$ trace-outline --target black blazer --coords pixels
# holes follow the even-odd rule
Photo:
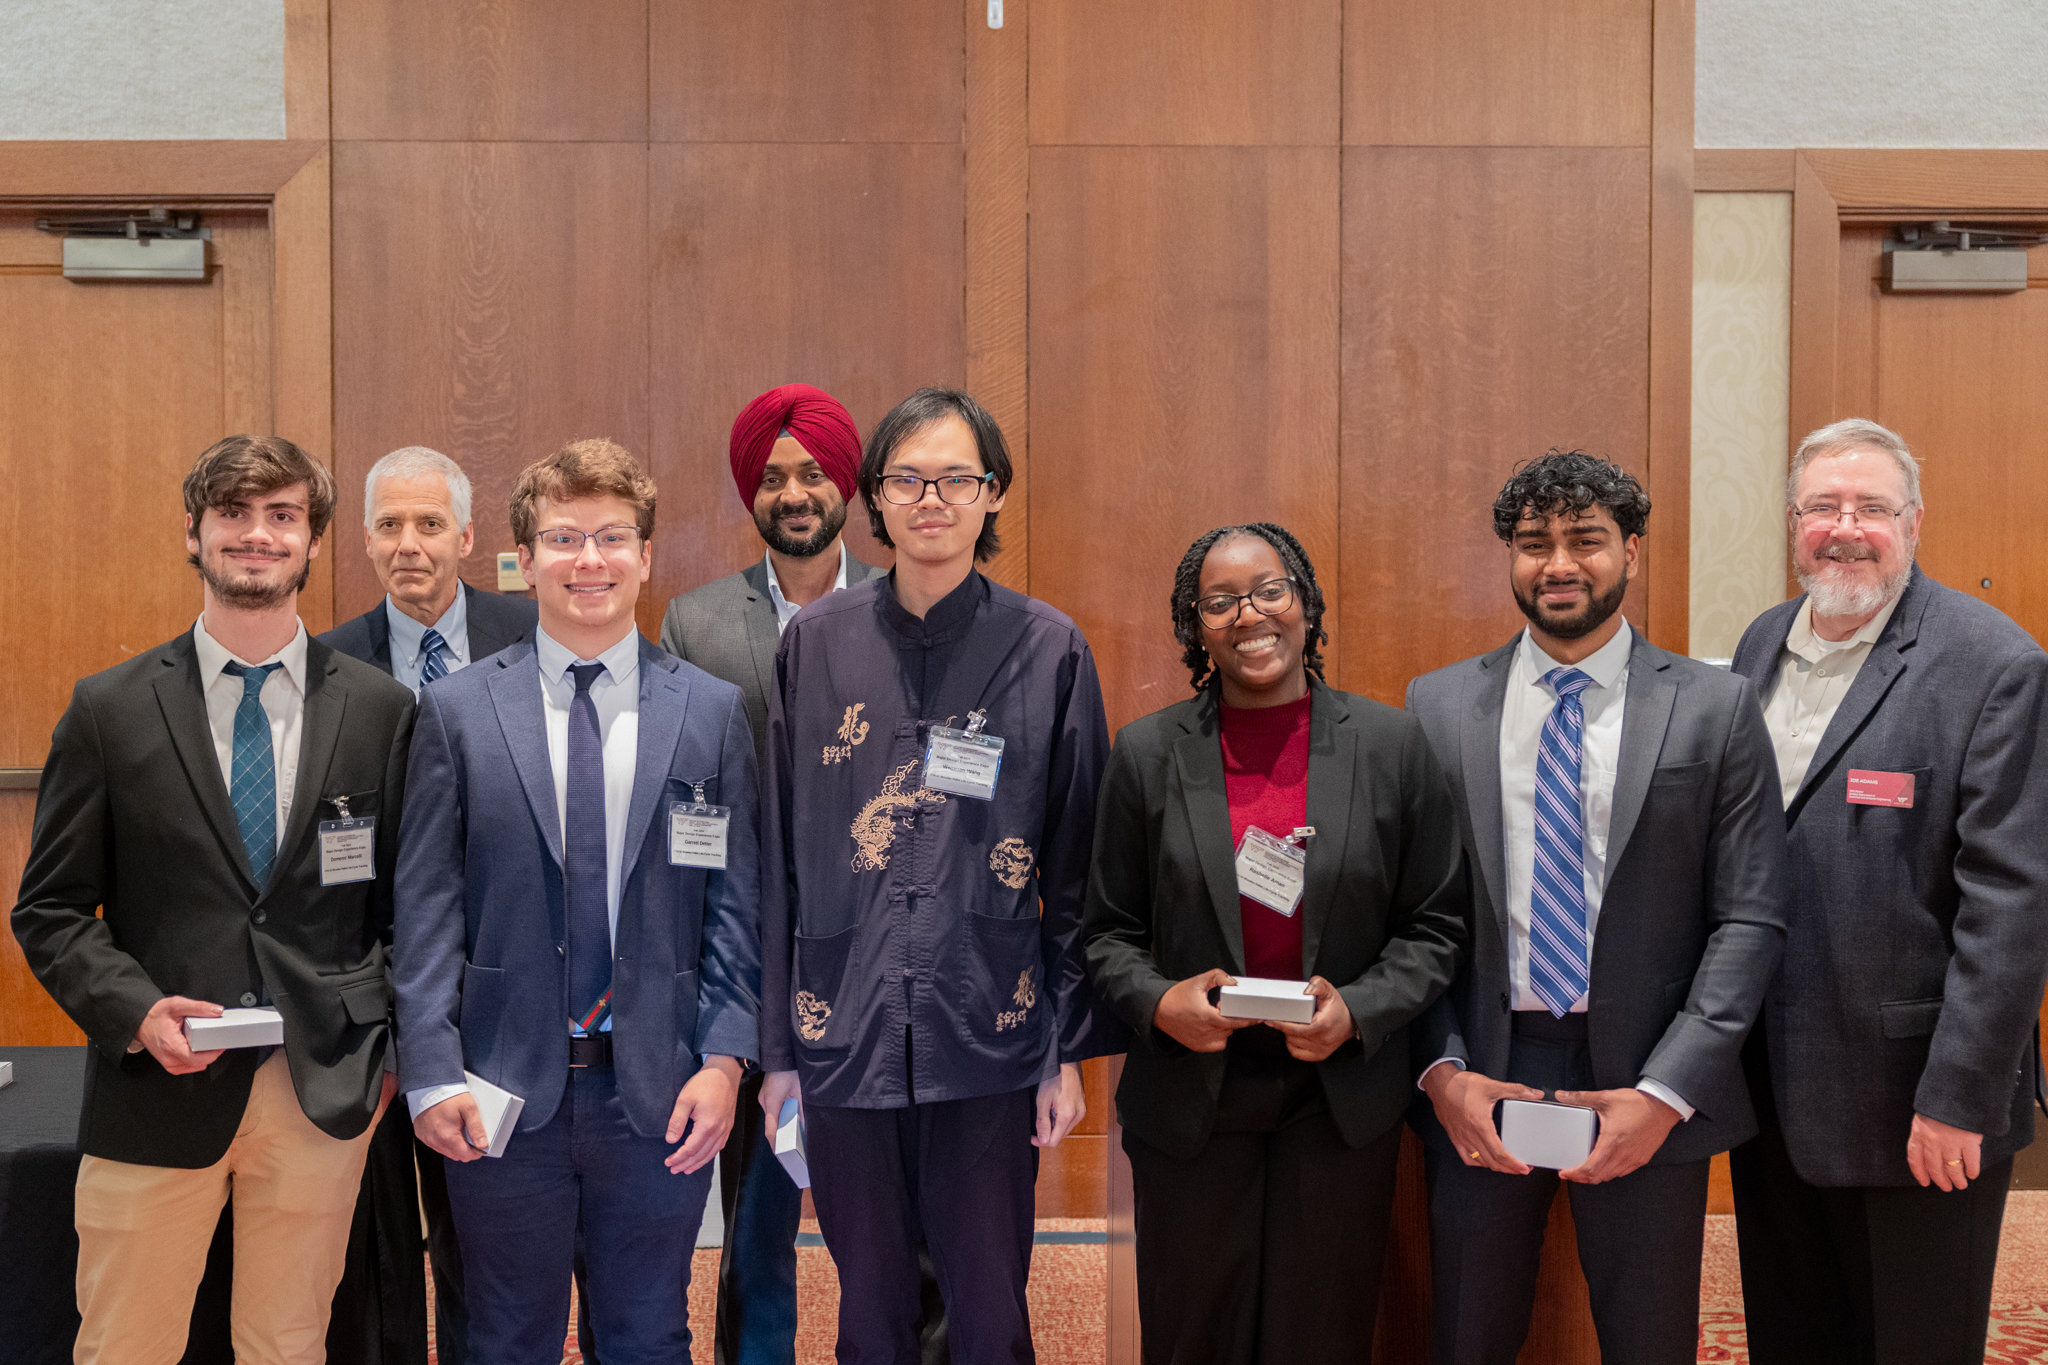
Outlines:
[[[521,641],[531,639],[537,626],[537,604],[528,599],[483,592],[465,582],[460,585],[465,598],[470,662],[475,663]],[[389,644],[389,622],[383,597],[369,611],[317,637],[320,642],[339,652],[372,665],[389,675],[393,673]]]
[[[285,1050],[300,1103],[311,1121],[334,1138],[351,1139],[367,1128],[379,1098],[391,999],[385,976],[401,796],[415,703],[409,691],[367,666],[309,640],[305,708],[295,793],[283,842],[267,887],[254,883],[209,729],[193,636],[189,632],[77,684],[44,768],[13,928],[38,979],[93,1042],[80,1137],[84,1153],[129,1163],[193,1169],[221,1159],[241,1122],[257,1061],[256,1049],[232,1049],[200,1074],[172,1077],[148,1052],[126,1052],[151,1005],[170,993],[232,1006],[266,986],[285,1019]],[[377,817],[375,880],[321,887],[316,822],[337,817],[336,797],[346,797],[352,815]]]
[[[1318,831],[1309,843],[1302,914],[1304,978],[1319,974],[1340,989],[1359,1033],[1317,1066],[1329,1109],[1347,1143],[1360,1147],[1400,1121],[1412,1087],[1406,1033],[1409,1023],[1446,989],[1459,967],[1465,936],[1465,870],[1450,793],[1419,722],[1399,711],[1313,681],[1306,821]],[[1117,738],[1101,792],[1083,933],[1093,984],[1134,1033],[1116,1098],[1121,1123],[1144,1141],[1175,1157],[1192,1158],[1208,1143],[1228,1053],[1195,1054],[1152,1026],[1159,1000],[1174,983],[1216,967],[1243,972],[1242,928],[1215,687],[1124,727]]]

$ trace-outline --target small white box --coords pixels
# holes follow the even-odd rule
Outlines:
[[[273,1007],[228,1009],[218,1018],[187,1017],[183,1024],[189,1047],[195,1052],[262,1046],[275,1046],[284,1043],[282,1014]]]
[[[0,1061],[0,1087],[4,1087],[12,1083],[13,1077],[13,1065],[11,1061]]]
[[[1576,1168],[1586,1160],[1594,1146],[1597,1130],[1597,1112],[1590,1108],[1555,1103],[1506,1100],[1502,1102],[1500,1133],[1502,1144],[1510,1154],[1530,1166],[1561,1170]]]
[[[798,1189],[807,1189],[811,1185],[807,1157],[807,1139],[799,1101],[793,1097],[785,1101],[778,1118],[774,1146],[775,1155]]]
[[[1304,1024],[1312,1021],[1316,1003],[1315,997],[1306,994],[1307,982],[1239,976],[1234,984],[1220,987],[1218,1007],[1221,1014],[1228,1018],[1264,1020]]]
[[[484,1126],[487,1140],[486,1155],[493,1158],[502,1157],[515,1130],[524,1102],[522,1098],[491,1083],[465,1069],[465,1080],[476,1103]]]

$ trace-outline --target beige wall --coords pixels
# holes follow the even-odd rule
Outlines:
[[[1791,195],[1762,193],[1696,194],[1695,199],[1692,405],[1690,651],[1696,657],[1728,657],[1750,619],[1785,597],[1786,578],[1782,488],[1787,466],[1791,244]]]

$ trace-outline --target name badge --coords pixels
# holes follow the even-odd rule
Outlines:
[[[1249,828],[1237,847],[1236,874],[1240,893],[1290,918],[1299,907],[1305,888],[1306,839],[1314,834],[1314,827],[1299,827],[1284,839],[1253,825]]]
[[[1846,800],[1850,804],[1904,808],[1914,806],[1916,778],[1914,774],[1852,769],[1848,772]]]
[[[703,783],[693,783],[693,802],[670,802],[669,865],[724,871],[727,867],[727,840],[731,808],[705,804]]]
[[[375,816],[321,821],[318,825],[321,885],[330,886],[374,880],[376,874],[374,838]]]
[[[925,758],[923,784],[935,790],[981,800],[992,800],[1006,742],[1002,739],[982,732],[986,717],[983,711],[970,712],[965,730],[941,726],[931,727]]]

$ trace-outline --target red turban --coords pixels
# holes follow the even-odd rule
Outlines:
[[[860,438],[849,412],[838,400],[809,384],[793,383],[770,390],[751,401],[736,418],[730,437],[730,461],[742,503],[751,509],[774,443],[785,430],[814,458],[847,501],[853,500],[861,454]]]

